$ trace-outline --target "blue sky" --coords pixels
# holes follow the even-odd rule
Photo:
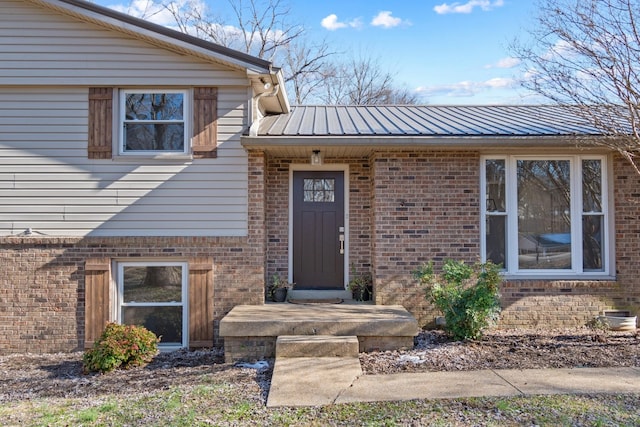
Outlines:
[[[517,80],[523,71],[509,54],[508,45],[515,37],[526,38],[526,29],[532,27],[535,14],[534,2],[523,0],[461,0],[457,1],[437,0],[388,1],[377,0],[286,0],[290,6],[291,20],[304,25],[311,38],[324,39],[336,49],[365,53],[378,59],[381,66],[393,74],[398,84],[420,93],[424,102],[432,105],[447,104],[522,104],[535,103],[536,99],[519,87]],[[147,0],[96,0],[99,4],[135,13],[136,4]],[[208,7],[222,17],[231,17],[226,0],[206,0]],[[162,24],[162,18],[157,15],[156,20]]]

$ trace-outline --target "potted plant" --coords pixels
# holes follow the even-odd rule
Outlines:
[[[352,264],[351,269],[351,278],[348,284],[348,289],[351,291],[353,299],[357,301],[369,301],[372,296],[372,277],[369,273],[362,275],[355,273],[355,268]]]
[[[292,288],[293,284],[287,282],[282,280],[278,275],[274,274],[272,277],[271,282],[269,288],[269,294],[273,302],[284,302],[287,298],[288,290]]]

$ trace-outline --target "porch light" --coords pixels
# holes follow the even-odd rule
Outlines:
[[[320,151],[321,150],[314,150],[312,151],[311,160],[311,165],[322,165],[322,157]]]

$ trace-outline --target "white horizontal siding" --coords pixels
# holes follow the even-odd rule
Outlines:
[[[82,236],[87,235],[113,236],[242,236],[247,234],[247,157],[240,144],[240,134],[246,127],[246,89],[241,87],[219,88],[218,158],[180,162],[87,160],[88,88],[0,87],[0,235],[19,234],[28,228],[46,235]]]
[[[187,82],[191,85],[248,86],[247,74],[217,66],[165,50],[116,32],[104,29],[96,25],[78,21],[64,15],[40,8],[30,3],[11,0],[0,0],[0,81],[0,85],[74,85],[95,86],[116,85],[120,86],[181,85]]]

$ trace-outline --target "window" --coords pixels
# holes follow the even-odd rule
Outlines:
[[[157,335],[161,337],[160,346],[166,348],[178,348],[187,346],[187,301],[186,303],[188,270],[186,263],[136,262],[123,262],[118,264],[118,321],[123,324],[142,325]]]
[[[323,178],[319,179],[309,178],[310,179],[305,178],[303,183],[304,187],[304,191],[303,202],[335,202],[335,180],[331,178]]]
[[[482,211],[482,237],[483,259],[502,265],[508,274],[541,275],[565,275],[588,274],[603,276],[609,274],[608,221],[606,183],[606,158],[601,156],[568,156],[544,158],[528,156],[498,156],[483,158],[482,177],[482,197],[485,201]]]
[[[193,159],[217,158],[217,103],[218,91],[216,87],[195,87],[190,90],[115,90],[109,87],[90,87],[88,93],[89,132],[87,136],[87,155],[89,159],[104,160],[112,160],[115,147],[119,147],[114,153],[123,156],[159,156],[163,158],[180,157],[189,153]],[[119,130],[116,135],[117,143],[113,142],[112,130],[115,110],[120,110],[117,114]],[[114,93],[120,97],[119,108],[114,108]],[[191,144],[189,144],[188,132],[191,132]]]
[[[122,123],[120,137],[120,154],[131,155],[167,153],[180,154],[189,152],[187,124],[185,119],[188,109],[186,92],[165,90],[159,91],[135,91],[123,90],[121,94],[120,114]]]

